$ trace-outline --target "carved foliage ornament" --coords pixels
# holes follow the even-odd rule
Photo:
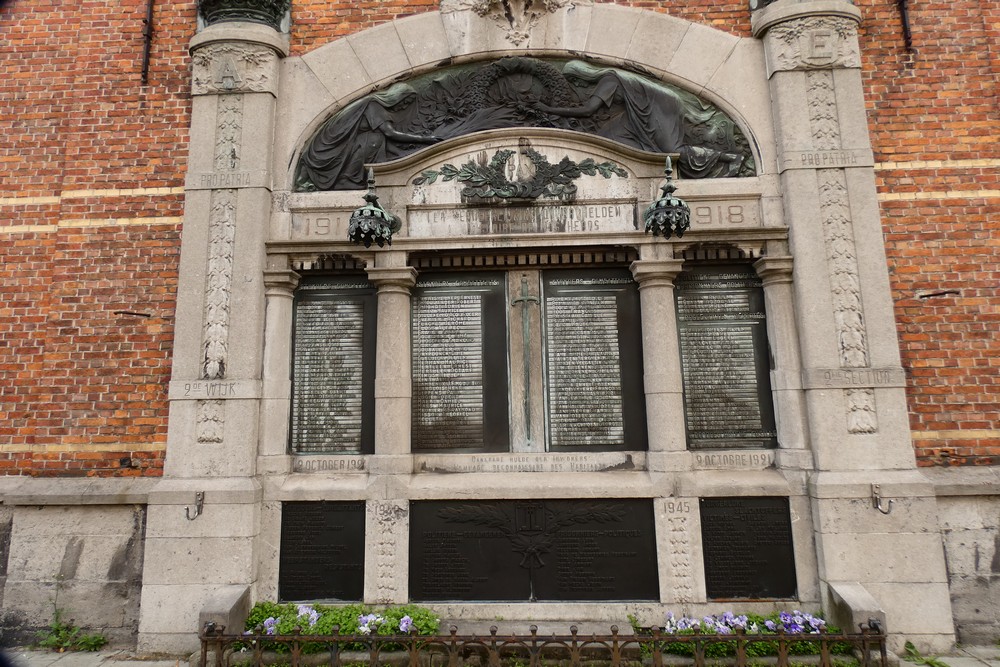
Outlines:
[[[456,180],[465,184],[461,193],[464,198],[473,199],[555,198],[565,200],[573,199],[578,189],[574,181],[583,175],[593,176],[599,174],[605,178],[611,178],[614,174],[627,179],[628,173],[619,166],[611,162],[596,163],[591,157],[577,163],[564,156],[557,164],[551,164],[545,156],[529,147],[522,147],[520,152],[528,158],[533,168],[530,175],[512,180],[508,172],[508,164],[515,151],[511,150],[501,150],[496,152],[488,164],[482,165],[471,159],[460,167],[447,163],[437,170],[427,170],[412,181],[414,185],[433,184],[440,175],[443,181]]]
[[[513,44],[518,45],[527,40],[531,31],[545,14],[554,12],[563,7],[571,7],[584,4],[592,4],[592,0],[441,0],[441,12],[446,13],[466,9],[470,9],[480,16],[490,19],[504,32],[505,38]]]
[[[241,92],[274,92],[278,59],[276,54],[272,49],[259,45],[222,43],[207,45],[198,49],[192,56],[193,72],[193,81],[192,94],[199,95]]]
[[[820,16],[787,21],[770,29],[766,41],[771,71],[784,71],[829,68],[860,68],[860,58],[856,21],[847,18],[831,16]]]
[[[748,140],[730,117],[694,94],[631,71],[595,66],[582,61],[547,61],[522,57],[511,57],[485,64],[472,64],[440,70],[368,95],[341,110],[323,125],[304,148],[295,178],[297,191],[361,189],[365,184],[365,165],[384,162],[408,155],[430,144],[484,130],[520,127],[559,128],[597,135],[643,151],[680,154],[679,171],[686,178],[752,176],[756,171]]]

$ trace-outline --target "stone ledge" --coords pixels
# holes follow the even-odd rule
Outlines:
[[[40,478],[9,477],[0,479],[0,504],[9,506],[22,505],[101,505],[146,504],[151,490],[159,482],[159,478]]]
[[[935,495],[939,497],[950,496],[1000,495],[1000,469],[996,468],[949,467],[921,468],[922,474],[933,484]]]

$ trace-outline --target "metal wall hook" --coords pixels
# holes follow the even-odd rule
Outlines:
[[[205,493],[200,491],[195,493],[195,510],[192,516],[191,512],[191,508],[188,506],[185,507],[185,517],[189,520],[193,520],[202,514]]]
[[[873,507],[881,513],[887,515],[892,511],[893,499],[888,499],[887,503],[883,508],[883,500],[880,493],[880,486],[876,483],[871,483],[872,503]]]

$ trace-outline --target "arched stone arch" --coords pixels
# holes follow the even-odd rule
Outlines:
[[[431,12],[390,22],[329,43],[299,57],[283,60],[274,156],[277,189],[291,189],[296,163],[303,146],[324,122],[351,103],[369,93],[444,66],[495,59],[510,55],[556,58],[583,58],[603,65],[643,70],[651,77],[694,93],[717,106],[739,125],[752,145],[759,174],[775,173],[774,134],[763,49],[759,40],[734,36],[722,31],[659,13],[610,5],[563,7],[538,19],[526,40],[515,46],[495,23],[469,9]]]

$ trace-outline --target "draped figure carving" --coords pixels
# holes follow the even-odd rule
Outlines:
[[[754,176],[755,167],[748,140],[735,122],[718,108],[687,91],[634,72],[610,67],[598,67],[579,60],[555,61],[510,56],[487,64],[474,64],[439,70],[361,98],[330,118],[309,141],[300,158],[296,174],[297,191],[359,189],[365,185],[365,165],[399,158],[436,142],[484,130],[514,127],[555,127],[601,136],[640,150],[680,154],[679,171],[686,178]]]

